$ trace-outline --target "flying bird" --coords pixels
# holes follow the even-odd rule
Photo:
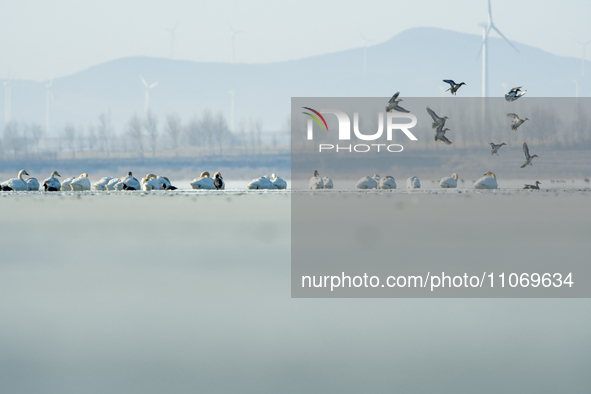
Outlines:
[[[432,124],[432,128],[435,129],[443,128],[448,117],[447,116],[441,117],[440,117],[431,109],[427,106],[426,110],[432,118],[434,122]]]
[[[390,112],[393,110],[408,113],[411,112],[403,108],[398,105],[399,102],[403,101],[402,99],[398,99],[400,92],[396,92],[389,101],[388,103],[389,103],[387,107],[386,108],[386,112]]]
[[[516,131],[520,125],[524,123],[526,120],[530,120],[527,117],[523,119],[520,119],[518,115],[514,113],[507,113],[506,116],[511,118],[513,119],[512,122],[511,129],[514,131]]]
[[[524,142],[523,146],[523,150],[525,155],[526,160],[524,164],[520,167],[523,168],[524,168],[528,165],[533,165],[532,162],[532,161],[534,157],[539,157],[536,155],[530,155],[528,147],[526,143]]]
[[[443,80],[443,82],[448,83],[450,86],[450,88],[446,90],[446,92],[451,90],[451,94],[454,95],[456,95],[456,93],[458,90],[462,85],[467,85],[463,82],[457,84],[452,80]]]
[[[491,142],[490,144],[491,146],[491,156],[495,155],[493,154],[497,154],[498,157],[498,150],[507,143],[495,144]]]
[[[506,101],[511,102],[516,100],[524,95],[528,91],[526,90],[525,90],[521,92],[521,87],[515,87],[517,88],[512,88],[505,96]]]
[[[441,141],[447,145],[451,145],[453,143],[446,137],[445,136],[445,132],[449,130],[448,128],[442,129],[443,128],[439,128],[436,130],[435,139],[434,137],[435,141],[441,140],[439,141]]]
[[[541,182],[537,181],[536,180],[535,185],[533,185],[525,184],[524,188],[522,189],[532,189],[539,190],[539,184],[541,184]]]

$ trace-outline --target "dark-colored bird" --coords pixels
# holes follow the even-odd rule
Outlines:
[[[448,128],[442,129],[443,128],[438,128],[436,131],[435,137],[435,141],[441,141],[447,145],[451,145],[453,143],[446,137],[445,136],[445,132],[449,130]]]
[[[394,110],[401,112],[407,113],[411,112],[403,108],[398,105],[399,102],[403,101],[402,99],[398,99],[400,92],[396,92],[389,101],[388,103],[389,103],[387,107],[386,108],[386,112],[390,112]]]
[[[450,86],[450,88],[446,90],[446,92],[451,90],[451,94],[454,95],[456,95],[456,93],[458,90],[462,85],[467,85],[463,82],[457,84],[452,80],[443,80],[443,82],[448,83]]]
[[[497,154],[498,157],[498,150],[507,143],[495,144],[491,142],[490,144],[491,146],[491,156],[495,155],[493,154]]]
[[[524,142],[523,146],[523,150],[525,155],[526,160],[524,164],[520,167],[523,168],[524,168],[528,165],[533,165],[532,162],[532,161],[534,157],[539,157],[536,155],[530,155],[528,147],[526,143]]]
[[[223,185],[222,177],[220,173],[219,172],[215,174],[214,185],[216,189],[217,190],[218,190],[222,189]]]
[[[2,186],[1,189],[1,191],[13,191],[13,189],[11,187],[7,186]]]
[[[514,101],[523,96],[527,91],[528,90],[523,90],[525,91],[521,92],[521,87],[515,87],[517,88],[513,88],[508,92],[510,93],[505,94],[505,99],[510,102]]]
[[[447,116],[441,117],[440,117],[431,109],[427,105],[426,109],[429,114],[432,118],[434,122],[432,124],[432,128],[434,129],[443,128],[448,117]]]
[[[520,119],[518,115],[513,113],[507,113],[506,116],[509,117],[513,119],[511,127],[512,130],[515,131],[519,128],[518,127],[526,121],[529,120],[527,117],[523,119]]]
[[[538,190],[540,189],[539,186],[541,183],[541,182],[537,181],[536,180],[535,185],[533,185],[525,184],[524,188],[522,189],[534,189]]]

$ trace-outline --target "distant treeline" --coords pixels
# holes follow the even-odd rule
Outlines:
[[[217,114],[205,109],[202,114],[185,121],[175,114],[168,114],[164,119],[160,119],[150,110],[143,116],[133,114],[124,128],[114,128],[107,113],[100,114],[95,122],[87,125],[69,123],[54,137],[48,136],[44,127],[40,124],[12,121],[5,124],[0,143],[0,159],[5,161],[25,159],[61,159],[91,157],[131,157],[182,156],[198,152],[204,156],[230,154],[253,155],[271,151],[289,151],[290,135],[289,125],[284,129],[263,137],[263,123],[261,119],[241,120],[233,133],[221,111]]]

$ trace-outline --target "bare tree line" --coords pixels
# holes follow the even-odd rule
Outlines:
[[[0,159],[11,160],[20,158],[29,159],[37,157],[57,157],[77,159],[83,153],[93,152],[101,156],[108,157],[117,152],[126,152],[134,154],[140,158],[157,156],[157,152],[162,149],[172,149],[177,157],[180,148],[189,147],[199,148],[206,155],[223,155],[229,147],[245,155],[261,154],[263,145],[262,135],[263,123],[261,119],[241,120],[238,130],[232,133],[226,119],[221,112],[216,113],[206,109],[199,115],[195,115],[185,123],[178,114],[168,114],[161,120],[150,110],[144,115],[133,114],[122,128],[115,129],[106,113],[100,114],[97,120],[85,126],[68,122],[53,139],[45,134],[44,128],[39,124],[10,121],[5,126],[0,141]],[[278,138],[274,137],[270,143],[276,146]]]

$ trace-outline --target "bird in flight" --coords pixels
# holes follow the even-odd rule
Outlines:
[[[456,95],[456,93],[458,90],[462,85],[467,85],[463,82],[457,84],[452,80],[443,80],[443,82],[448,83],[450,86],[450,88],[446,90],[446,92],[451,90],[451,94],[454,95]]]
[[[507,143],[495,144],[491,142],[490,144],[491,148],[491,156],[495,155],[493,154],[497,154],[498,157],[498,150]]]
[[[516,100],[524,95],[527,91],[528,90],[521,91],[521,87],[515,87],[517,88],[512,88],[505,96],[506,101],[511,102]]]
[[[530,155],[529,149],[526,143],[524,141],[523,148],[524,154],[526,159],[525,163],[521,166],[521,168],[525,168],[528,165],[533,165],[532,162],[532,161],[534,157],[539,157],[536,155]]]
[[[398,103],[403,100],[402,99],[398,99],[400,92],[396,92],[389,101],[388,103],[389,103],[387,107],[386,108],[386,112],[390,112],[393,110],[408,113],[411,112],[399,106]]]
[[[514,131],[516,131],[520,125],[522,125],[526,120],[530,120],[527,117],[523,119],[520,119],[518,115],[514,113],[507,113],[506,116],[511,118],[513,119],[512,122],[511,129]]]

